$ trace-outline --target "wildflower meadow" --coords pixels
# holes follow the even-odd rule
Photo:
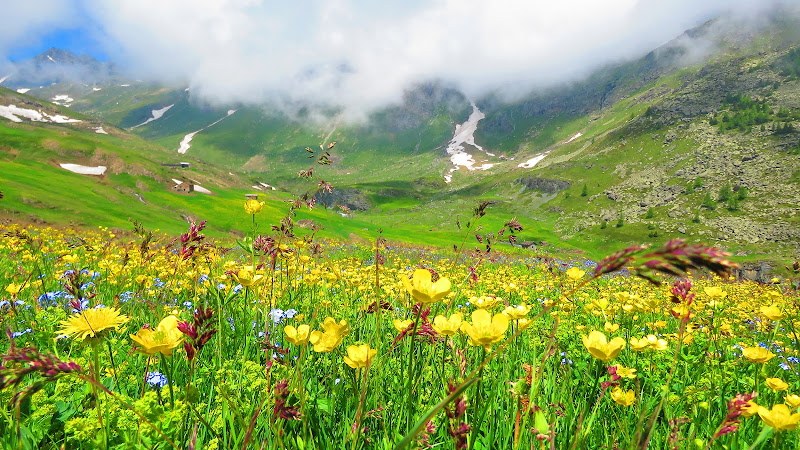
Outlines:
[[[261,202],[248,200],[240,214],[253,215],[253,230],[237,242],[214,241],[203,236],[204,223],[195,223],[181,236],[162,236],[134,223],[135,232],[122,235],[101,227],[93,231],[4,225],[0,241],[1,317],[4,333],[0,374],[0,442],[3,448],[378,449],[442,448],[447,449],[691,449],[800,448],[797,426],[800,420],[799,304],[792,277],[768,285],[734,280],[729,271],[736,265],[717,249],[673,239],[660,248],[627,247],[599,262],[558,260],[544,254],[501,249],[498,242],[523,229],[515,219],[494,233],[478,236],[479,249],[463,241],[448,249],[408,247],[377,238],[369,245],[319,240],[315,229],[296,231],[289,217],[266,233],[258,232]],[[487,205],[481,205],[463,231],[471,240]]]

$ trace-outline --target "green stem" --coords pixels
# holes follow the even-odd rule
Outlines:
[[[411,425],[412,407],[412,402],[413,396],[411,392],[413,377],[413,372],[412,368],[414,360],[413,361],[413,356],[415,349],[415,337],[421,314],[423,305],[421,302],[415,318],[415,323],[410,334],[411,341],[409,345],[409,351],[406,368],[407,368],[406,381],[406,389],[405,389],[407,397],[406,406],[406,432],[408,432]]]
[[[92,343],[93,355],[93,365],[92,370],[94,379],[99,382],[99,362],[98,343]],[[99,393],[95,384],[92,384],[93,391],[95,398],[95,403],[97,411],[98,421],[100,428],[103,429],[104,427],[102,419],[102,414],[101,401]]]
[[[161,354],[160,359],[163,372],[168,373],[167,378],[170,394],[170,406],[174,411],[174,399],[173,382],[172,377],[173,379],[173,374],[171,369],[174,368],[174,364],[169,364],[165,359],[167,358]]]

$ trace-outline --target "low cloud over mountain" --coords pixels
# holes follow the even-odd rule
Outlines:
[[[713,17],[726,13],[731,21],[753,23],[781,7],[782,14],[798,12],[798,7],[790,0],[710,0],[700,3],[693,1],[616,0],[603,2],[578,0],[546,1],[507,0],[492,2],[465,0],[413,1],[395,5],[352,0],[302,0],[291,4],[253,0],[139,0],[74,0],[67,2],[36,0],[13,6],[13,27],[0,32],[0,51],[5,53],[49,29],[82,27],[103,47],[112,59],[132,70],[137,77],[188,81],[193,94],[209,102],[272,102],[287,106],[299,104],[341,105],[352,116],[398,100],[408,85],[433,79],[447,80],[473,98],[498,89],[510,97],[534,88],[579,78],[604,64],[636,57]],[[685,38],[685,44],[696,51],[689,54],[702,55],[710,48],[714,40]]]

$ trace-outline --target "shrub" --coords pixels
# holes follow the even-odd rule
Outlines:
[[[721,187],[718,196],[718,202],[724,202],[728,201],[731,197],[732,193],[732,189],[730,183],[727,183]]]

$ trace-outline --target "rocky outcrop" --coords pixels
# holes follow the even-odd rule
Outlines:
[[[516,180],[516,182],[524,185],[527,189],[539,191],[548,194],[554,194],[567,189],[571,186],[571,183],[565,180],[549,179],[534,177],[523,177]]]
[[[338,206],[344,206],[355,211],[366,211],[372,206],[366,195],[360,189],[335,189],[330,192],[318,192],[315,196],[316,202],[327,208],[332,208]]]

